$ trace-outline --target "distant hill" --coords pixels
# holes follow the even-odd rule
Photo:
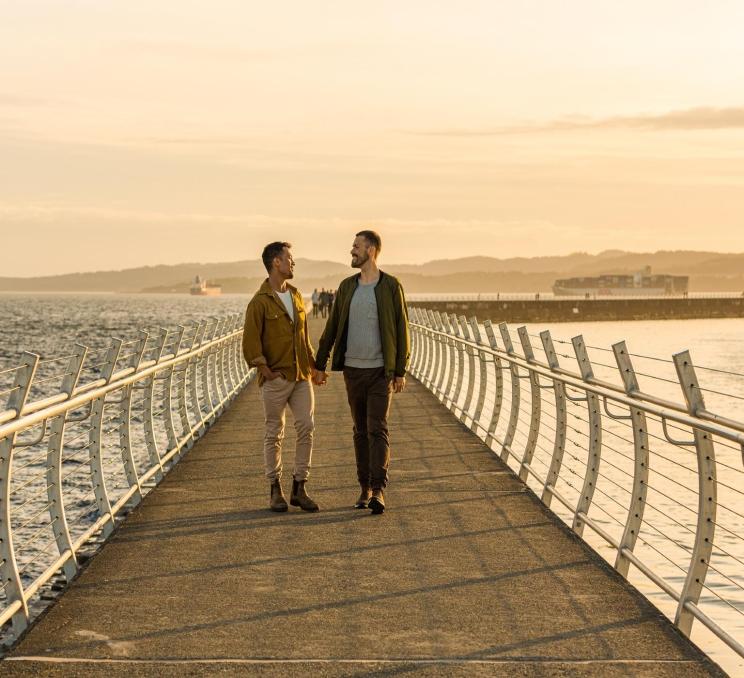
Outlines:
[[[547,292],[556,278],[607,273],[631,273],[650,265],[654,272],[690,276],[690,291],[744,291],[744,253],[726,253],[687,251],[661,251],[650,253],[636,253],[610,249],[598,254],[576,253],[565,256],[503,259],[481,256],[447,260],[437,260],[418,265],[384,265],[385,270],[400,277],[409,292]],[[256,289],[266,274],[259,259],[233,262],[205,264],[192,263],[32,278],[0,278],[0,291],[129,292],[187,292],[191,280],[198,274],[212,282],[222,284],[225,293],[250,293]],[[347,263],[298,259],[296,263],[296,282],[305,292],[317,287],[335,288],[339,281],[353,272]]]
[[[70,292],[78,291],[95,292],[139,292],[151,288],[171,288],[188,287],[195,276],[200,275],[208,280],[250,277],[258,278],[266,275],[260,259],[225,263],[188,263],[169,266],[140,267],[118,271],[105,271],[30,278],[0,278],[0,291],[47,291]],[[297,259],[297,268],[310,275],[319,276],[331,273],[341,275],[349,270],[348,266],[334,262]]]

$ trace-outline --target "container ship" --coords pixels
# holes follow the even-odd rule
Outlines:
[[[556,280],[552,288],[555,296],[652,296],[687,295],[689,288],[689,277],[660,274],[652,274],[650,266],[634,274],[604,274],[594,277],[577,277]]]
[[[218,285],[209,285],[206,279],[202,279],[198,274],[194,279],[190,288],[190,294],[197,296],[217,296],[221,294],[221,287]]]

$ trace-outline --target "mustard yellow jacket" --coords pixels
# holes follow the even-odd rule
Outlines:
[[[244,358],[251,367],[266,365],[273,371],[279,372],[289,381],[309,380],[314,364],[314,353],[310,342],[303,299],[298,290],[289,284],[287,286],[291,293],[294,308],[294,323],[291,319],[283,303],[270,286],[267,279],[253,297],[246,310],[242,346]],[[259,386],[264,380],[259,372]]]

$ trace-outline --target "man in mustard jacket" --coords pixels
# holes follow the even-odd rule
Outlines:
[[[294,263],[288,242],[272,242],[263,249],[262,259],[269,275],[247,306],[242,346],[245,360],[258,371],[258,381],[265,417],[264,457],[266,477],[270,480],[270,510],[284,513],[289,509],[281,487],[282,467],[282,443],[284,436],[286,405],[292,410],[297,436],[290,503],[306,511],[318,511],[318,505],[307,494],[305,487],[311,464],[314,424],[314,393],[310,379],[315,376],[314,354],[309,338],[303,299],[298,290],[286,281],[293,278]]]

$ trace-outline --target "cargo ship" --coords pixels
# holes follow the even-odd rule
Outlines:
[[[631,274],[604,274],[594,277],[577,277],[556,280],[552,288],[555,296],[662,296],[678,295],[687,296],[689,289],[689,277],[660,274],[651,274],[651,267],[646,267],[641,271]]]
[[[194,279],[190,288],[190,294],[197,296],[217,296],[221,294],[221,287],[218,285],[210,285],[206,279],[202,279],[198,274]]]

